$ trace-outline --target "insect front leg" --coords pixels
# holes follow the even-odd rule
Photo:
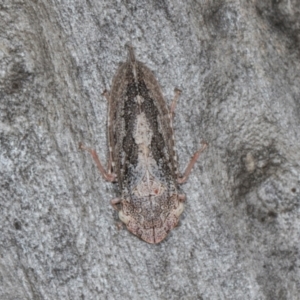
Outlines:
[[[116,180],[116,174],[113,174],[112,171],[112,160],[110,155],[107,171],[105,169],[101,163],[99,158],[95,150],[86,147],[81,143],[79,143],[79,149],[87,151],[91,154],[100,172],[106,181],[113,182]]]
[[[177,182],[180,184],[182,184],[186,182],[189,175],[190,174],[193,167],[201,153],[205,150],[208,145],[206,142],[203,142],[203,144],[201,148],[196,152],[194,154],[187,166],[183,175],[177,179]]]

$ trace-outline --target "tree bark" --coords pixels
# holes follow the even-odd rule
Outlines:
[[[300,222],[299,213],[300,191],[300,149],[299,145],[300,119],[300,2],[295,0],[285,1],[199,1],[19,1],[5,0],[0,3],[0,285],[0,299],[263,299],[299,299],[300,287]],[[90,156],[78,149],[79,141],[95,149],[104,163],[108,149],[106,136],[107,100],[100,94],[109,88],[119,63],[126,60],[125,42],[131,42],[135,48],[137,58],[153,70],[169,104],[176,86],[183,91],[176,108],[175,129],[181,171],[203,139],[210,145],[201,156],[188,181],[182,188],[187,198],[186,207],[179,226],[160,245],[149,245],[117,226],[118,217],[108,201],[118,195],[117,186],[104,182]]]

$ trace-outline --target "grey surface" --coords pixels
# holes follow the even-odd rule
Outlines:
[[[300,299],[299,243],[300,233],[299,207],[300,195],[299,141],[300,101],[300,6],[299,1],[67,1],[20,1],[2,0],[0,4],[0,159],[0,299],[280,299]],[[155,72],[166,98],[170,102],[175,86],[183,90],[176,112],[175,127],[181,170],[204,138],[210,146],[199,160],[189,180],[182,188],[187,196],[186,208],[179,226],[160,245],[148,245],[126,231],[117,229],[117,215],[108,201],[117,195],[117,187],[103,181],[91,158],[77,149],[80,141],[96,149],[104,162],[107,151],[106,137],[107,103],[100,93],[109,88],[118,64],[126,59],[124,44],[130,40],[135,47],[137,57]]]

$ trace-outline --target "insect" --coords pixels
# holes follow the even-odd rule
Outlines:
[[[180,193],[178,185],[183,183],[187,180],[192,168],[202,151],[206,148],[207,144],[203,143],[202,148],[195,152],[182,176],[179,175],[172,123],[177,100],[181,92],[176,88],[174,98],[169,109],[164,99],[159,85],[154,75],[149,68],[135,58],[133,46],[128,45],[128,59],[119,68],[114,78],[110,92],[106,91],[102,94],[107,98],[109,108],[108,123],[109,158],[107,170],[101,163],[95,150],[86,147],[80,143],[80,148],[90,152],[105,180],[118,183],[120,191],[120,197],[111,200],[112,206],[119,211],[119,219],[126,224],[128,230],[132,233],[148,243],[156,244],[164,240],[171,229],[175,227],[184,208],[185,195]]]

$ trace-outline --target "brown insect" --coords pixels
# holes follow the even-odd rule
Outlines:
[[[109,109],[108,124],[109,158],[107,171],[102,165],[95,150],[90,149],[80,144],[80,148],[90,152],[104,178],[108,181],[113,182],[117,181],[120,189],[121,196],[111,201],[112,206],[119,211],[119,219],[127,225],[128,230],[146,242],[157,244],[163,240],[171,229],[175,227],[184,208],[185,195],[179,192],[178,184],[185,182],[201,152],[207,147],[206,142],[192,157],[183,175],[179,176],[176,157],[172,122],[177,100],[181,91],[176,89],[174,98],[169,109],[164,99],[159,85],[151,70],[135,58],[133,47],[128,45],[129,52],[127,61],[120,66],[113,80],[111,92],[104,91],[104,96],[108,99]]]

